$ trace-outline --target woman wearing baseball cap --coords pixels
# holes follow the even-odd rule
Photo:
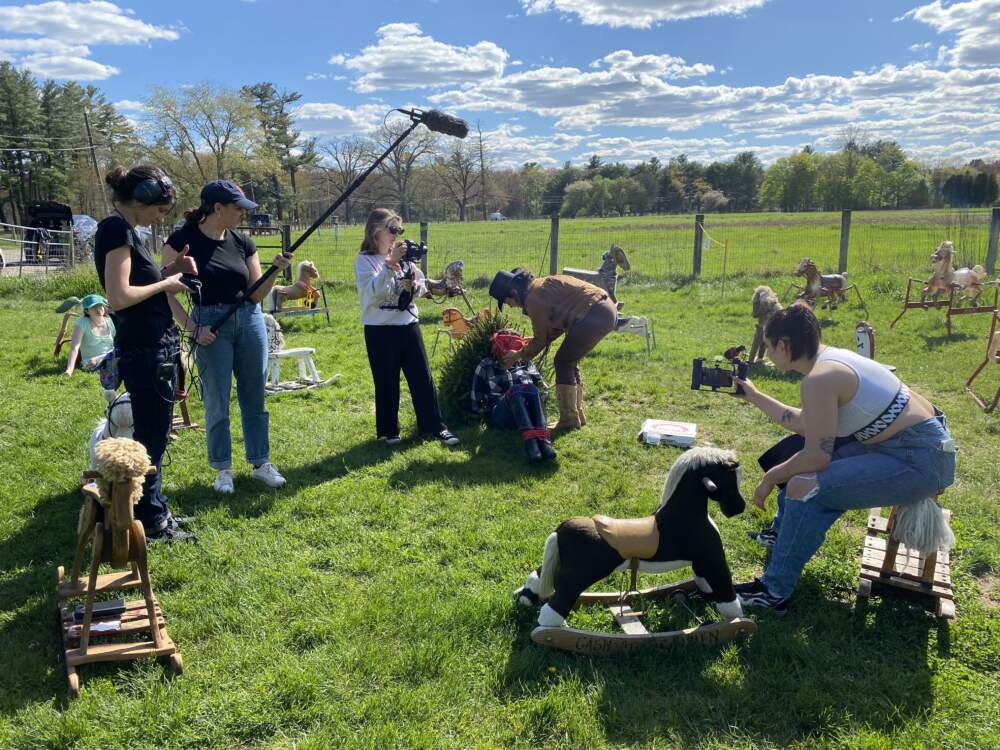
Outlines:
[[[176,192],[168,176],[158,167],[141,165],[128,169],[118,167],[106,176],[106,182],[112,188],[115,212],[101,221],[96,230],[94,260],[99,279],[115,316],[115,349],[118,355],[118,373],[131,396],[134,425],[134,439],[143,445],[157,471],[145,478],[141,498],[135,507],[135,518],[143,524],[147,541],[192,541],[193,535],[183,529],[185,519],[172,516],[162,491],[162,461],[172,424],[177,360],[180,348],[179,333],[173,321],[168,297],[189,290],[182,280],[182,273],[198,273],[192,260],[181,255],[162,268],[134,228],[161,223],[176,201]]]
[[[217,471],[213,486],[217,492],[230,493],[234,491],[232,469],[232,446],[229,409],[234,375],[243,429],[246,460],[253,466],[251,477],[273,488],[284,486],[285,479],[270,461],[269,432],[269,415],[265,407],[265,379],[268,353],[266,329],[259,301],[269,292],[278,275],[273,275],[213,334],[210,329],[262,274],[260,261],[253,241],[235,229],[244,222],[246,211],[257,207],[236,184],[226,180],[216,180],[205,185],[201,192],[199,207],[185,214],[186,224],[168,237],[162,252],[165,262],[184,255],[195,261],[201,286],[200,293],[193,294],[194,305],[190,317],[177,301],[171,305],[177,320],[193,338],[204,403],[209,465]],[[281,270],[289,266],[290,260],[279,253],[271,262]]]

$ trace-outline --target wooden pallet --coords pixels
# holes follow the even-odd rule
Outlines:
[[[950,560],[948,552],[942,549],[931,555],[925,555],[892,539],[891,534],[895,510],[891,512],[888,518],[882,516],[880,508],[873,508],[870,512],[862,555],[857,594],[859,604],[867,600],[871,595],[896,592],[904,592],[943,619],[955,619],[955,608],[953,590],[950,575]],[[945,517],[950,519],[950,511],[944,510]]]

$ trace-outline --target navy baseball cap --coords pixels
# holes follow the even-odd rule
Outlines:
[[[209,205],[217,203],[226,204],[234,203],[241,208],[250,210],[257,208],[258,204],[248,199],[240,187],[228,180],[218,180],[207,183],[203,188],[200,195],[202,205]]]

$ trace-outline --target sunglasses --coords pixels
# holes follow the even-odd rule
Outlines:
[[[404,234],[405,230],[404,228],[396,226],[386,226],[385,228],[390,234],[394,236],[398,236]]]

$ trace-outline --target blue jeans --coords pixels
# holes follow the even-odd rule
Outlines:
[[[209,465],[215,470],[230,469],[232,465],[232,444],[229,413],[232,381],[234,374],[243,430],[246,460],[255,466],[269,461],[269,415],[265,408],[265,381],[268,355],[266,331],[260,305],[246,303],[225,322],[211,345],[196,347],[195,352],[204,403]],[[195,306],[193,314],[196,324],[205,327],[212,326],[230,306],[225,304]]]
[[[544,411],[541,407],[539,393],[536,386],[525,384],[516,384],[496,401],[489,415],[489,425],[502,429],[519,429],[511,404],[511,399],[517,398],[526,400],[527,412],[530,416],[537,413],[532,404],[538,404],[538,411],[542,413],[541,421],[544,428]]]
[[[937,495],[955,481],[955,449],[942,416],[929,419],[908,428],[884,442],[873,445],[851,442],[836,450],[828,467],[816,473],[816,488],[802,500],[787,498],[784,489],[778,492],[778,512],[772,523],[779,533],[763,580],[772,594],[786,598],[793,592],[804,566],[821,545],[829,528],[845,511],[889,505],[909,505]]]

